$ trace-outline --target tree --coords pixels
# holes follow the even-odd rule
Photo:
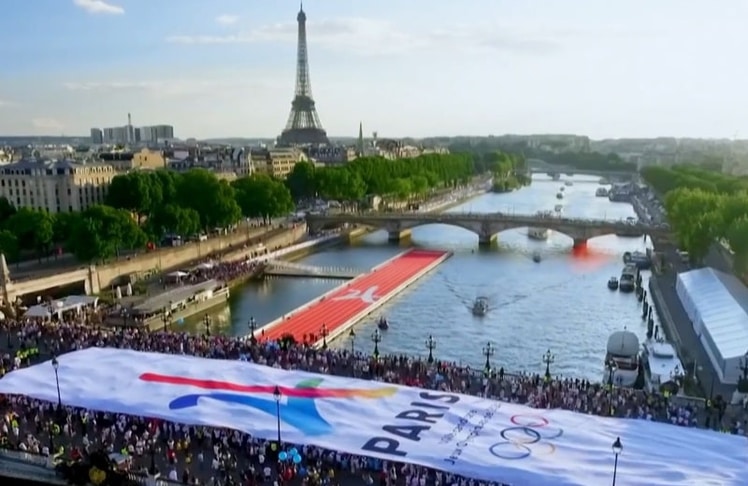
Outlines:
[[[96,205],[89,208],[80,214],[79,220],[73,227],[70,238],[71,251],[82,261],[104,260],[118,255],[121,250],[138,248],[143,246],[147,240],[145,234],[133,218],[128,210],[101,205]]]
[[[200,215],[193,208],[184,208],[171,204],[167,204],[156,209],[148,221],[148,225],[154,235],[159,239],[163,238],[167,234],[174,234],[182,236],[188,236],[196,234],[200,231]]]
[[[299,162],[294,167],[292,171],[288,175],[285,180],[285,184],[288,188],[293,199],[297,201],[315,197],[318,191],[316,168],[312,163],[306,162]]]
[[[52,241],[58,245],[64,245],[70,237],[73,227],[78,221],[80,216],[79,213],[71,212],[67,212],[63,213],[57,213],[54,218],[53,223],[53,236]]]
[[[10,203],[8,199],[4,197],[0,197],[0,225],[6,223],[9,218],[15,214],[16,208]]]
[[[54,231],[53,228],[53,219],[49,213],[26,208],[21,208],[8,219],[6,226],[16,237],[20,248],[35,250],[39,255],[49,249],[53,240]]]
[[[145,216],[149,215],[159,205],[163,202],[163,198],[162,189],[158,179],[150,173],[138,171],[134,171],[126,174],[116,176],[113,178],[108,190],[106,201],[107,205],[120,209],[126,209],[137,214],[139,222]]]
[[[18,257],[19,249],[18,240],[16,236],[10,231],[6,230],[0,230],[0,251],[5,255],[7,260],[14,261]]]
[[[290,191],[284,184],[264,174],[258,174],[237,180],[232,184],[236,194],[237,201],[244,217],[261,218],[266,222],[270,218],[283,215],[292,211],[294,207]]]
[[[183,174],[177,181],[176,190],[176,201],[181,207],[194,209],[199,215],[201,227],[207,229],[216,227],[225,228],[237,222],[241,216],[241,209],[236,200],[234,189],[225,181],[219,181],[215,174],[204,169],[193,169]]]

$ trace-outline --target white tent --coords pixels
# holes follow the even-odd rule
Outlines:
[[[212,262],[205,262],[198,265],[198,269],[205,270],[209,270],[213,268],[214,267],[214,263]]]
[[[40,305],[36,305],[29,307],[27,311],[24,313],[24,317],[31,318],[45,318],[43,319],[51,318],[52,314],[49,309],[49,305],[41,304]]]
[[[168,274],[167,273],[167,277],[177,279],[185,277],[189,275],[187,272],[179,271],[175,271]]]
[[[748,289],[735,277],[711,268],[703,268],[679,274],[676,283],[676,291],[692,323],[694,330],[724,383],[736,383],[739,376],[739,362],[748,352]]]

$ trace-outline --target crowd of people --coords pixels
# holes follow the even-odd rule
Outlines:
[[[374,360],[367,350],[314,349],[297,343],[263,343],[248,339],[135,329],[112,329],[94,328],[79,322],[49,324],[6,321],[0,338],[1,374],[68,352],[94,346],[122,348],[167,353],[181,353],[216,359],[245,359],[263,365],[361,378],[482,396],[539,408],[561,408],[589,414],[668,422],[681,426],[709,426],[729,433],[746,434],[746,423],[726,414],[723,400],[708,409],[677,405],[666,396],[628,389],[613,388],[576,379],[548,379],[539,375],[510,375],[501,368],[487,372],[438,361],[431,365],[417,358],[405,356],[382,356]],[[406,485],[411,486],[479,485],[483,483],[416,466],[350,455],[309,446],[297,446],[301,461],[279,460],[296,454],[279,454],[292,446],[268,442],[233,430],[186,426],[158,420],[64,407],[62,411],[54,405],[21,396],[0,397],[4,417],[0,429],[0,446],[37,454],[75,458],[101,450],[121,454],[134,469],[158,468],[162,477],[188,484],[257,484],[297,480],[313,484],[373,484],[375,480],[382,486]]]

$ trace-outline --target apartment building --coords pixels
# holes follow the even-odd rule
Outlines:
[[[167,166],[166,158],[162,151],[143,148],[139,152],[121,151],[99,153],[99,157],[101,161],[114,167],[118,171],[128,171],[134,169],[161,169]]]
[[[261,148],[252,149],[249,157],[252,168],[252,172],[265,173],[273,177],[281,179],[285,178],[293,169],[297,163],[308,160],[306,154],[300,149],[295,147],[287,148],[276,148],[271,149]]]
[[[117,172],[113,166],[103,163],[81,163],[64,160],[27,159],[0,167],[0,196],[4,197],[17,208],[24,207],[55,213],[86,210],[89,206],[103,203],[109,184]]]

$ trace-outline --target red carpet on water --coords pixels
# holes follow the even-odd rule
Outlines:
[[[324,299],[289,315],[282,321],[265,331],[260,340],[276,340],[289,334],[299,343],[314,335],[313,342],[321,339],[321,330],[324,323],[328,333],[332,333],[358,314],[373,306],[377,301],[388,296],[406,281],[410,279],[444,256],[449,252],[429,250],[410,250],[371,272],[356,278],[324,297]]]

